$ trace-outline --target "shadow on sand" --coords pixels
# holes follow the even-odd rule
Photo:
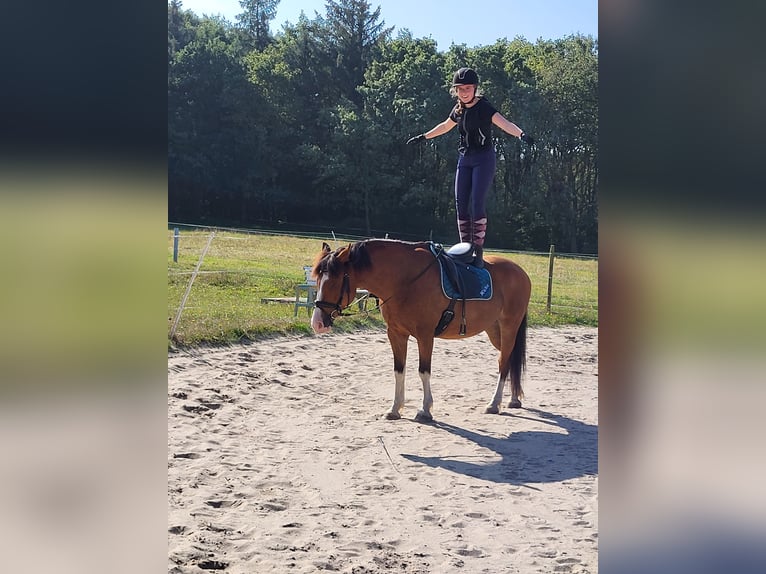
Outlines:
[[[535,409],[523,408],[511,413],[504,412],[501,416],[538,422],[553,426],[560,430],[555,432],[539,431],[525,431],[513,432],[507,437],[499,438],[442,422],[435,422],[427,426],[444,431],[471,442],[500,456],[500,460],[485,463],[465,461],[468,458],[497,458],[492,455],[466,456],[423,456],[411,454],[400,454],[407,460],[436,468],[443,468],[456,473],[498,483],[518,484],[556,482],[589,475],[596,475],[598,471],[597,426],[588,424],[566,417]]]

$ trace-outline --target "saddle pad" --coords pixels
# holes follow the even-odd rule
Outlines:
[[[488,300],[492,298],[493,291],[492,284],[492,278],[486,268],[478,268],[472,265],[456,263],[456,269],[459,274],[465,289],[465,300]],[[449,278],[445,270],[441,260],[439,260],[442,288],[446,297],[452,299],[462,299],[462,295],[457,290]]]

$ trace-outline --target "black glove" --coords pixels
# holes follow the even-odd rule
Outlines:
[[[407,140],[406,144],[413,144],[426,139],[425,134],[419,134]]]
[[[534,145],[535,141],[532,137],[522,132],[521,137],[520,135],[520,140],[530,146]]]

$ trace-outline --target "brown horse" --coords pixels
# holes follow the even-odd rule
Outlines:
[[[417,412],[416,421],[431,421],[432,396],[430,385],[431,362],[436,327],[450,300],[444,294],[440,284],[440,270],[428,242],[410,242],[370,239],[339,248],[334,253],[325,242],[314,264],[313,273],[317,280],[317,297],[311,323],[316,334],[328,332],[334,318],[352,303],[357,288],[367,289],[378,297],[394,359],[395,391],[393,405],[385,417],[398,420],[405,398],[404,384],[407,346],[410,335],[417,340],[419,355],[419,371],[424,393],[422,409]],[[530,278],[520,266],[504,257],[487,256],[484,263],[492,278],[493,294],[490,300],[457,301],[454,316],[459,317],[465,312],[465,335],[459,335],[460,321],[453,321],[438,337],[449,339],[473,336],[486,331],[492,344],[499,350],[499,373],[495,393],[485,412],[498,414],[506,380],[510,375],[512,397],[508,407],[520,407],[522,398],[521,375],[525,367],[527,312],[531,289]]]

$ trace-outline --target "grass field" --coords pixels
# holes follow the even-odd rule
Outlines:
[[[178,261],[173,262],[173,231],[168,230],[168,346],[190,346],[204,344],[222,344],[272,335],[294,333],[310,333],[309,314],[305,308],[300,308],[296,318],[293,303],[262,303],[263,298],[294,297],[294,286],[304,281],[303,266],[312,263],[321,246],[322,239],[279,235],[237,233],[230,231],[217,231],[194,282],[172,339],[171,329],[189,280],[208,241],[211,231],[183,231],[180,235]],[[549,260],[547,255],[498,252],[490,249],[485,253],[501,255],[514,260],[524,268],[531,278],[533,287],[529,313],[529,326],[553,326],[571,324],[596,326],[598,321],[597,277],[597,260],[556,257],[554,269],[550,314],[546,309]],[[383,328],[384,324],[378,311],[337,319],[334,330],[341,332],[364,328]],[[327,242],[334,248],[349,242],[339,238],[336,242],[328,237]]]

